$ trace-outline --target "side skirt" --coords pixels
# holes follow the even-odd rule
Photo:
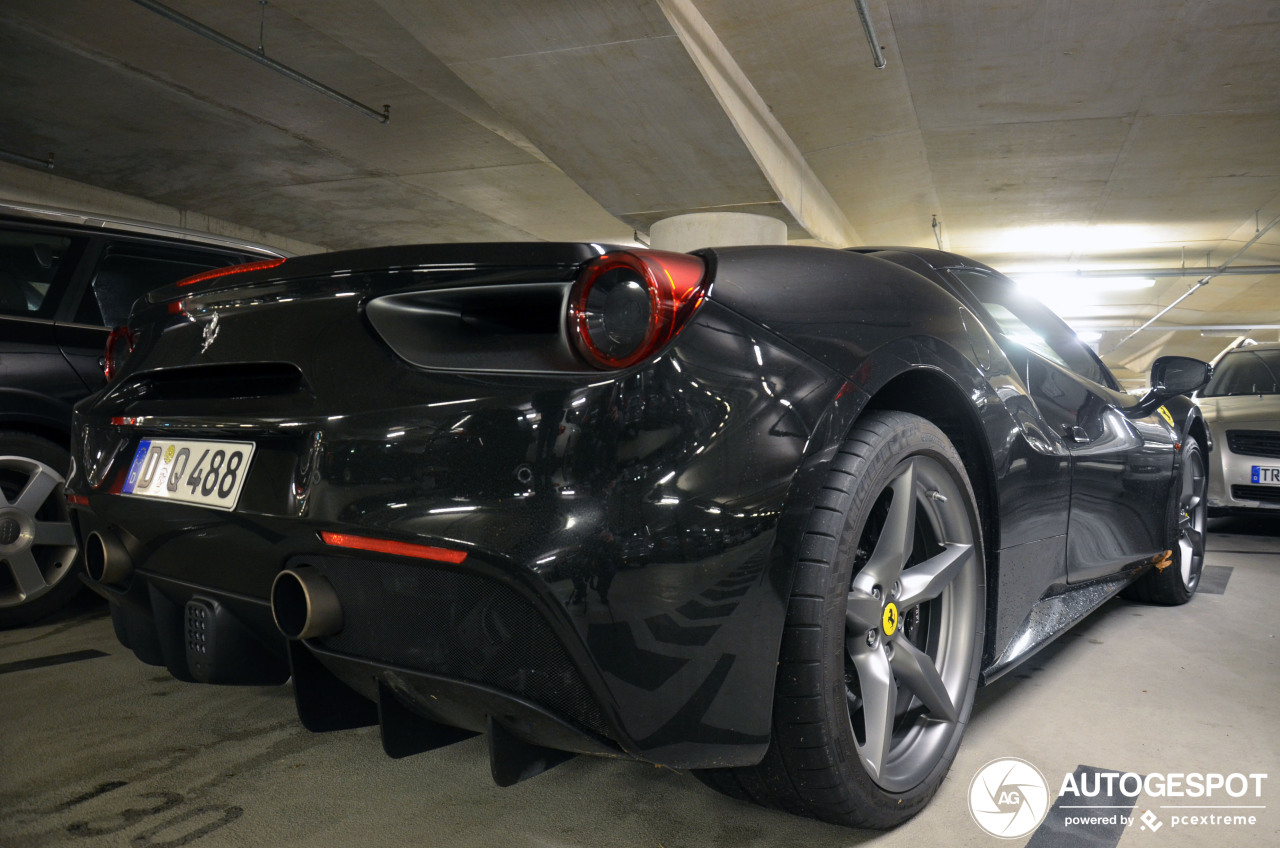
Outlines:
[[[1032,608],[1001,655],[982,672],[982,683],[991,683],[1048,645],[1120,591],[1143,572],[1139,569],[1081,584],[1055,584]]]

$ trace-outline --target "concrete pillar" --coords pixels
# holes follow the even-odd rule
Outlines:
[[[684,252],[706,247],[744,245],[787,244],[787,224],[781,220],[763,215],[731,212],[706,212],[679,215],[661,220],[653,224],[650,230],[650,246],[655,249]]]

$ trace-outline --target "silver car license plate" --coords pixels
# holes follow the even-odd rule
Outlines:
[[[202,440],[143,439],[139,445],[122,492],[126,495],[194,504],[224,510],[234,510],[244,484],[255,448],[254,443]]]
[[[1252,466],[1251,481],[1253,484],[1266,485],[1280,485],[1280,467]]]

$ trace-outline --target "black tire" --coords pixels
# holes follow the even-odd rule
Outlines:
[[[64,447],[35,435],[13,431],[0,431],[0,629],[32,623],[53,613],[69,603],[82,588],[78,575],[82,566],[63,493],[64,476],[70,464],[70,455]]]
[[[770,747],[760,765],[698,773],[700,780],[727,794],[844,826],[892,828],[913,816],[933,797],[956,754],[977,688],[985,621],[985,569],[977,504],[961,460],[946,436],[926,419],[900,412],[874,411],[861,420],[837,455],[801,542],[780,653]]]
[[[1122,592],[1125,598],[1144,603],[1169,606],[1185,604],[1191,599],[1198,587],[1203,568],[1206,532],[1208,472],[1201,447],[1194,439],[1188,439],[1181,448],[1178,479],[1173,487],[1169,511],[1170,517],[1171,556],[1166,565],[1158,564],[1149,569]]]

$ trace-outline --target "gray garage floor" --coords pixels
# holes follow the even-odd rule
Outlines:
[[[848,845],[1081,846],[1280,845],[1280,522],[1215,521],[1204,591],[1184,608],[1160,609],[1114,600],[1028,664],[980,693],[965,743],[937,798],[920,816],[891,834],[846,830],[752,807],[718,796],[686,775],[635,763],[579,758],[505,791],[492,786],[482,738],[400,761],[384,758],[375,728],[313,736],[297,725],[289,688],[243,689],[182,684],[136,660],[115,642],[104,610],[88,604],[47,625],[0,633],[0,846],[347,846],[662,846]],[[999,757],[1021,757],[1046,774],[1053,799],[1064,775],[1082,766],[1103,771],[1269,773],[1260,799],[1213,800],[1261,806],[1254,827],[1174,826],[1171,814],[1224,812],[1161,809],[1170,799],[1140,797],[1131,815],[1150,810],[1162,819],[1159,831],[1076,827],[1065,833],[1046,825],[1030,836],[1003,842],[980,831],[967,812],[968,786],[979,766]]]

